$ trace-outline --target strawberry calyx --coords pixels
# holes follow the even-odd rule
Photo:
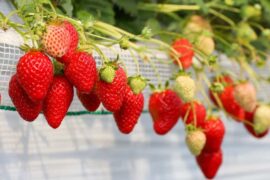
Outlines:
[[[55,60],[53,60],[54,74],[57,75],[63,75],[64,73],[64,64],[61,63]]]
[[[129,48],[129,46],[130,42],[128,37],[127,36],[123,36],[119,41],[120,48],[125,50]]]
[[[140,75],[136,75],[136,76],[129,77],[128,79],[128,83],[131,88],[133,92],[133,93],[137,94],[141,93],[146,86],[147,84],[148,79],[147,79]]]
[[[219,116],[217,115],[212,114],[208,114],[206,118],[206,121],[215,121],[219,119]]]
[[[218,93],[222,93],[224,90],[224,85],[222,83],[218,82],[213,82],[210,87],[210,90],[213,92]]]
[[[190,76],[190,73],[188,73],[183,70],[179,70],[178,72],[174,74],[171,78],[171,80],[175,80],[180,76]]]
[[[162,92],[168,89],[170,89],[169,86],[169,81],[167,80],[164,85],[164,86],[160,84],[159,84],[156,86],[150,83],[149,82],[149,86],[151,90],[151,91],[155,93],[156,92]]]
[[[202,129],[197,127],[192,124],[188,124],[185,126],[185,130],[187,134],[188,133],[199,130],[203,130]]]
[[[105,64],[100,68],[99,73],[100,79],[108,83],[112,83],[115,77],[116,71],[118,68],[117,60],[115,61],[105,62]]]

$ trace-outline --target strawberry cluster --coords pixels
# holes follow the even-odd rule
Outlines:
[[[270,117],[269,115],[270,111],[270,107],[266,105],[258,104],[256,97],[256,91],[254,87],[251,83],[246,81],[242,82],[235,83],[232,78],[228,75],[223,75],[216,77],[213,81],[212,86],[209,90],[210,97],[213,103],[219,108],[223,108],[228,115],[238,122],[242,122],[247,130],[250,134],[257,138],[262,138],[267,134],[270,127]]]
[[[106,62],[98,72],[95,60],[92,55],[86,52],[78,50],[79,36],[75,27],[69,21],[55,21],[47,25],[41,41],[42,47],[40,50],[29,50],[25,55],[21,57],[17,65],[16,73],[12,77],[9,84],[9,95],[17,111],[22,118],[27,121],[34,121],[42,111],[49,125],[53,128],[58,128],[66,115],[73,99],[75,86],[77,95],[83,106],[89,111],[96,111],[101,103],[108,111],[112,112],[119,130],[123,133],[130,133],[136,124],[142,112],[144,104],[144,98],[141,92],[146,85],[145,79],[139,76],[127,78],[125,71],[115,62]],[[49,57],[57,59],[54,63]]]
[[[194,99],[195,85],[192,80],[188,75],[181,72],[176,78],[173,90],[165,86],[165,88],[154,88],[149,100],[149,111],[153,121],[153,128],[157,134],[164,135],[170,131],[176,124],[179,118],[181,117],[187,130],[186,139],[186,143],[190,151],[194,155],[199,166],[204,174],[206,178],[213,178],[216,174],[222,162],[222,153],[221,146],[225,132],[225,128],[220,118],[213,116],[207,116],[205,106],[198,101]]]
[[[30,122],[35,120],[42,111],[49,125],[53,128],[59,128],[72,102],[74,94],[74,87],[79,100],[87,111],[96,111],[101,104],[108,111],[112,113],[119,131],[125,134],[131,133],[138,121],[144,106],[144,98],[142,91],[146,85],[146,79],[139,75],[127,77],[125,70],[121,67],[117,60],[103,62],[102,67],[98,70],[93,55],[78,49],[79,35],[76,29],[69,21],[58,21],[48,23],[41,39],[41,50],[30,50],[18,60],[16,72],[12,77],[9,84],[9,95],[20,116],[25,120]],[[189,150],[194,155],[199,166],[206,178],[214,178],[222,162],[223,156],[221,147],[225,132],[225,126],[220,118],[207,113],[204,105],[194,98],[196,91],[196,84],[189,74],[181,70],[175,77],[174,85],[170,88],[166,84],[165,88],[154,88],[149,100],[149,111],[153,121],[153,129],[159,135],[165,135],[172,129],[181,117],[186,129],[186,143]],[[248,132],[259,138],[266,135],[270,126],[270,106],[257,104],[255,88],[248,82],[235,83],[227,74],[215,78],[209,91],[210,98],[216,106],[223,109],[234,119],[239,122],[243,122]],[[186,39],[182,38],[175,41],[171,46],[174,51],[171,55],[176,63],[182,66],[184,70],[192,66],[192,61],[194,54],[192,44]],[[175,57],[175,52],[180,55]]]

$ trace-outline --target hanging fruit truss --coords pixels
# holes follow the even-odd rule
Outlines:
[[[224,112],[228,118],[243,124],[249,133],[258,138],[265,137],[270,126],[270,111],[265,94],[258,90],[268,83],[268,77],[258,72],[268,71],[267,54],[269,50],[270,28],[270,21],[267,15],[270,11],[270,4],[263,0],[253,3],[234,1],[197,1],[193,4],[187,1],[180,1],[186,5],[148,3],[138,0],[126,3],[88,0],[90,4],[83,5],[82,1],[77,1],[74,5],[74,15],[69,7],[73,7],[71,3],[63,4],[59,1],[42,0],[28,1],[14,0],[13,3],[16,9],[8,14],[0,13],[0,37],[1,109],[17,111],[20,117],[26,121],[33,122],[41,112],[52,128],[58,128],[66,115],[97,114],[112,114],[119,129],[124,135],[132,132],[142,113],[150,113],[153,120],[153,130],[160,135],[166,135],[180,119],[186,126],[186,144],[207,179],[215,177],[223,158],[221,146],[226,131],[219,114],[220,110]],[[115,20],[111,15],[107,7],[115,7]],[[100,12],[95,14],[94,5],[100,5]],[[18,16],[22,22],[13,21],[12,16]]]

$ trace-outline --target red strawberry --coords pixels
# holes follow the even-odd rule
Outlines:
[[[234,84],[232,83],[234,83],[232,78],[228,75],[221,75],[223,76],[218,76],[214,78],[213,83],[213,84],[216,83],[221,83],[222,86],[225,87],[232,85]],[[214,96],[211,90],[209,90],[209,94],[212,101],[217,107],[218,105],[218,104],[215,97]]]
[[[36,102],[41,101],[44,99],[51,84],[53,79],[53,65],[49,58],[47,56],[40,52],[36,51],[30,51],[20,58],[20,59],[17,65],[17,77],[18,81],[28,95],[31,100]]]
[[[99,79],[97,83],[97,93],[104,107],[109,111],[114,112],[120,109],[124,98],[125,90],[127,86],[127,79],[125,71],[120,67],[119,66],[115,72],[115,78],[114,76],[112,83],[106,82],[100,78]]]
[[[144,102],[144,98],[142,93],[136,94],[133,92],[129,86],[127,86],[125,92],[125,94],[122,106],[121,106],[120,110],[117,111],[113,113],[115,120],[120,131],[125,134],[129,134],[134,128],[143,110]]]
[[[256,110],[256,109],[252,112],[245,112],[245,117],[244,126],[248,132],[252,135],[257,138],[261,138],[267,135],[269,130],[266,131],[260,134],[257,134],[254,129],[252,125],[250,124],[253,124],[253,120],[254,114]]]
[[[42,108],[42,104],[41,102],[35,103],[30,100],[28,96],[20,85],[17,80],[17,76],[15,75],[13,75],[9,83],[9,95],[20,116],[25,120],[27,121],[31,121],[35,120],[38,116]]]
[[[57,75],[59,76],[54,76],[53,82],[51,87],[44,101],[43,108],[44,115],[49,125],[53,128],[58,128],[60,125],[68,110],[73,98],[73,88],[71,84],[69,82],[64,76],[61,76]]]
[[[206,143],[203,150],[205,152],[216,152],[220,149],[223,139],[225,132],[225,127],[221,119],[213,116],[211,116],[205,121],[204,126],[204,132],[206,136]]]
[[[222,163],[223,159],[222,151],[221,149],[216,152],[211,153],[203,152],[198,156],[196,158],[197,163],[199,166],[201,170],[206,178],[210,179],[214,178],[219,168]]]
[[[206,114],[206,110],[204,106],[200,103],[196,101],[191,101],[193,102],[185,103],[181,108],[180,113],[183,120],[187,124],[192,124],[197,126],[198,127],[203,127],[205,120]],[[194,116],[195,114],[195,118]]]
[[[65,54],[66,54],[70,46],[71,41],[71,37],[68,30],[65,27],[62,22],[55,22],[51,24],[50,24],[46,27],[46,31],[43,36],[42,38],[42,42],[45,52],[49,54],[49,55],[57,58],[61,57]]]
[[[70,43],[69,47],[67,51],[61,58],[57,58],[57,60],[61,62],[66,64],[69,63],[70,60],[72,55],[75,51],[78,45],[79,39],[78,33],[76,29],[70,22],[66,21],[64,21],[63,24],[64,28],[69,32],[70,39]]]
[[[224,89],[222,92],[218,93],[217,94],[217,95],[219,99],[222,104],[223,107],[227,113],[233,117],[236,121],[240,122],[244,120],[245,113],[244,109],[240,107],[240,106],[236,101],[234,95],[234,87],[231,85],[224,87]],[[217,106],[218,104],[212,92],[210,91],[209,90],[210,97],[213,102],[214,102]]]
[[[97,72],[96,67],[96,63],[93,57],[89,54],[85,52],[77,52],[72,55],[72,57],[68,65],[64,68],[64,73],[67,78],[80,92],[85,93],[90,93],[93,88],[96,81],[96,76]]]
[[[172,48],[173,48],[180,54],[179,61],[181,62],[182,66],[184,69],[188,69],[192,64],[192,59],[194,55],[194,53],[192,45],[187,39],[182,38],[177,40],[172,44]],[[178,64],[178,60],[174,60],[175,64]]]
[[[163,135],[170,131],[174,126],[177,122],[180,116],[180,113],[182,102],[181,100],[175,92],[169,89],[168,89],[161,91],[157,91],[151,94],[149,101],[149,111],[154,123],[153,126],[156,133],[160,135]]]
[[[245,116],[245,112],[243,108],[241,108],[239,104],[236,101],[234,95],[234,88],[233,86],[229,86],[224,89],[224,91],[219,95],[223,106],[226,111],[227,112],[237,121],[243,121]]]
[[[92,112],[97,110],[100,105],[101,102],[100,101],[96,93],[96,89],[95,88],[89,93],[82,93],[77,90],[77,95],[82,104],[88,111]]]

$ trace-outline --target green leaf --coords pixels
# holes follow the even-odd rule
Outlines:
[[[138,0],[113,0],[111,1],[121,9],[123,10],[130,15],[134,16],[137,15],[138,9],[137,11],[137,6]]]
[[[60,3],[61,6],[67,15],[71,17],[72,15],[73,9],[72,0],[61,0]]]
[[[77,12],[83,10],[88,12],[94,16],[97,19],[104,21],[108,23],[113,24],[115,23],[113,7],[112,3],[108,0],[99,0],[101,1],[93,0],[76,0],[78,1],[74,1],[75,11]]]

